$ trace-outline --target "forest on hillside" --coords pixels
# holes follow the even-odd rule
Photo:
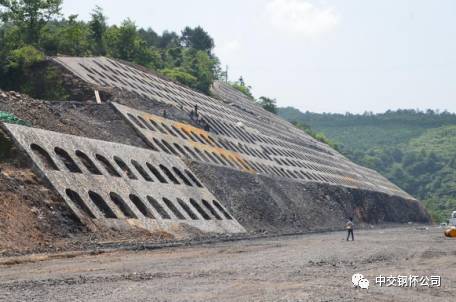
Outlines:
[[[375,169],[408,192],[424,202],[436,221],[445,221],[456,207],[456,114],[436,111],[405,110],[389,111],[379,114],[373,114],[369,112],[362,114],[341,114],[301,112],[293,107],[285,107],[278,110],[280,116],[292,122],[299,122],[308,126],[317,132],[321,132],[333,142],[342,153],[352,160],[362,165]]]
[[[59,85],[59,76],[56,70],[40,68],[47,56],[63,55],[70,56],[105,56],[126,61],[140,65],[163,76],[210,96],[210,87],[216,79],[228,81],[226,72],[221,70],[219,60],[214,51],[215,43],[213,38],[200,26],[192,28],[187,26],[181,32],[165,31],[158,33],[150,27],[144,28],[138,27],[132,19],[126,19],[120,24],[109,24],[109,16],[105,15],[102,8],[97,6],[92,10],[90,20],[86,21],[80,19],[76,14],[65,17],[61,14],[63,0],[0,0],[0,89],[22,92],[36,98],[52,100],[67,100],[67,96]],[[275,113],[277,100],[262,96],[256,100],[251,93],[250,88],[241,77],[237,80],[228,83],[268,110]]]
[[[90,21],[79,20],[78,15],[62,16],[61,9],[63,0],[20,0],[16,1],[8,0],[0,0],[0,88],[6,90],[12,90],[24,92],[36,97],[40,97],[37,90],[23,82],[24,75],[28,73],[47,56],[59,55],[80,56],[107,56],[135,63],[155,71],[167,77],[207,94],[212,82],[221,75],[219,60],[213,52],[214,40],[202,27],[186,27],[179,33],[171,31],[165,31],[159,34],[151,28],[139,28],[133,20],[127,19],[118,25],[108,23],[109,17],[104,14],[102,8],[96,6],[92,11]]]

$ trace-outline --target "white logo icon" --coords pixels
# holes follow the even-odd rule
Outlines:
[[[366,279],[365,279],[363,275],[359,273],[356,273],[352,275],[352,282],[354,287],[358,287],[362,289],[368,289],[369,285],[369,281]]]
[[[352,282],[354,286],[354,287],[358,287],[359,285],[359,281],[362,279],[364,279],[364,276],[363,275],[359,273],[356,273],[352,275]]]
[[[369,280],[365,279],[361,279],[358,284],[361,289],[368,289],[369,285]]]

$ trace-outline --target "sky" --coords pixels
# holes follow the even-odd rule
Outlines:
[[[138,26],[152,29],[160,33],[165,30],[180,31],[186,26],[201,26],[214,38],[216,46],[214,52],[220,59],[223,66],[228,66],[230,80],[236,81],[241,75],[257,97],[264,96],[275,98],[279,106],[292,106],[304,111],[320,112],[359,113],[366,111],[383,112],[389,109],[436,109],[456,112],[456,1],[448,0],[248,0],[213,1],[208,0],[177,1],[133,0],[125,1],[103,0],[64,0],[63,15],[78,14],[81,19],[88,20],[92,9],[97,5],[103,8],[110,24],[118,24],[127,18],[134,20]]]

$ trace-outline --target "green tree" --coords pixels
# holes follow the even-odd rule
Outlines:
[[[257,102],[257,103],[261,106],[266,110],[272,113],[276,114],[277,112],[277,107],[276,100],[274,99],[262,96],[262,98],[261,96]]]
[[[163,68],[168,68],[181,67],[183,63],[183,48],[179,47],[173,47],[171,48],[167,48],[163,50],[162,50],[161,54],[162,56],[162,60]]]
[[[95,55],[106,55],[106,46],[105,35],[107,28],[106,22],[107,18],[103,13],[103,9],[98,6],[96,6],[91,15],[91,19],[88,24],[90,29],[90,37],[92,44],[92,53]]]
[[[159,48],[173,48],[180,47],[180,39],[178,35],[174,32],[164,31],[159,40]]]
[[[22,35],[19,28],[17,26],[10,24],[5,24],[1,27],[0,34],[0,53],[1,53],[6,57],[10,51],[23,47],[25,44],[21,37]]]
[[[190,87],[191,87],[195,86],[197,82],[197,78],[181,69],[182,68],[166,68],[162,70],[161,69],[161,73],[167,77],[171,79],[179,82]]]
[[[137,42],[138,37],[137,30],[135,23],[129,19],[123,21],[118,30],[117,40],[115,44],[115,53],[118,58],[129,61],[133,61],[135,57]]]
[[[88,39],[90,32],[89,27],[83,22],[76,20],[78,15],[71,15],[60,27],[60,31],[58,41],[58,48],[59,52],[74,56],[85,56],[90,54],[90,44]]]
[[[56,55],[60,52],[61,53],[63,52],[59,49],[61,40],[60,34],[62,29],[62,22],[49,22],[41,29],[40,34],[40,40],[39,44],[41,49],[48,55]]]
[[[134,57],[133,62],[140,65],[144,66],[153,70],[159,70],[162,66],[162,62],[161,55],[158,49],[150,47],[148,47],[145,41],[138,37],[135,41],[133,46],[134,48]]]
[[[8,59],[8,68],[15,69],[19,67],[30,67],[38,62],[42,62],[45,58],[43,53],[36,49],[35,47],[29,45],[12,51],[11,55]]]
[[[182,65],[185,70],[196,78],[197,78],[197,82],[193,88],[194,88],[204,93],[208,94],[212,83],[214,79],[214,72],[213,70],[216,63],[205,51],[198,50],[191,48],[183,50],[183,60]]]
[[[148,47],[158,47],[159,45],[160,38],[159,36],[153,29],[149,28],[147,30],[142,28],[141,27],[138,31],[139,36],[145,41]]]
[[[50,20],[55,17],[60,15],[62,0],[0,0],[0,18],[5,22],[10,22],[18,26],[24,36],[24,39],[27,44],[37,44],[39,40],[39,34],[43,26]]]
[[[161,36],[150,28],[144,29],[138,28],[132,20],[128,19],[117,25],[108,26],[107,19],[100,7],[95,7],[88,22],[80,21],[75,14],[58,20],[59,13],[62,0],[0,0],[0,88],[25,92],[35,97],[68,97],[62,92],[63,87],[49,83],[55,79],[59,82],[58,72],[52,71],[49,77],[39,72],[39,68],[20,63],[25,59],[19,54],[31,54],[30,61],[34,61],[32,50],[43,51],[42,55],[65,55],[80,56],[105,55],[138,64],[166,75],[175,80],[207,94],[212,83],[219,75],[220,65],[217,57],[211,53],[214,46],[213,39],[200,27],[192,28],[186,27],[180,36],[172,31],[164,31]],[[52,88],[56,93],[45,92]]]
[[[193,29],[187,26],[182,32],[180,40],[183,46],[187,48],[191,48],[207,52],[207,54],[211,54],[212,50],[214,47],[214,41],[209,35],[202,27],[198,26]]]
[[[6,65],[6,70],[4,74],[4,80],[0,79],[0,83],[9,90],[21,91],[22,92],[33,96],[37,95],[46,99],[59,100],[63,100],[67,99],[66,91],[63,90],[61,84],[61,76],[59,72],[53,68],[48,69],[36,67],[42,65],[45,59],[44,53],[38,50],[34,47],[30,45],[25,46],[10,52]]]

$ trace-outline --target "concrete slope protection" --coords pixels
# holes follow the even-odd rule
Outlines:
[[[353,216],[358,223],[379,223],[430,222],[429,216],[417,200],[374,171],[353,163],[336,151],[257,105],[224,83],[214,82],[212,98],[156,75],[139,66],[103,57],[80,58],[76,57],[54,57],[48,62],[62,69],[62,77],[71,79],[68,90],[74,82],[78,96],[85,100],[101,99],[101,105],[89,101],[71,102],[67,105],[50,102],[28,101],[37,104],[37,114],[45,112],[52,122],[47,124],[36,121],[31,124],[47,130],[7,124],[3,128],[34,164],[34,169],[61,197],[79,220],[93,230],[108,228],[123,230],[133,228],[165,232],[178,236],[182,228],[194,230],[193,234],[225,234],[262,231],[281,232],[333,229],[339,228],[347,217]],[[20,117],[26,115],[17,106],[17,101],[4,104]],[[34,110],[35,105],[23,105]]]
[[[260,163],[256,166],[253,162],[244,169],[308,181],[314,181],[377,191],[410,199],[415,199],[374,171],[354,164],[328,146],[314,139],[285,121],[235,94],[234,90],[219,82],[215,83],[214,90],[221,96],[221,100],[201,94],[147,72],[105,57],[84,58],[66,57],[58,57],[54,60],[96,87],[117,87],[153,100],[173,105],[189,113],[196,109],[199,114],[198,119],[209,126],[211,133],[219,139],[221,149],[242,153],[243,159],[254,159]],[[172,136],[179,137],[171,131],[160,131],[162,127],[151,125],[150,118],[141,126],[144,112],[126,112],[130,109],[124,107],[120,111],[135,117],[129,120],[143,134],[149,130],[152,132],[157,129],[155,136],[168,135],[168,139]],[[190,133],[184,140],[204,145],[206,134]],[[271,167],[265,167],[266,163]],[[135,118],[141,120],[136,122]]]
[[[79,219],[94,230],[98,224],[118,229],[124,229],[132,226],[144,228],[153,231],[161,230],[173,234],[176,224],[184,224],[208,233],[237,233],[245,231],[229,213],[189,170],[180,159],[148,150],[115,143],[100,141],[17,125],[7,124],[5,128],[11,136],[33,160],[38,170],[60,194]]]
[[[95,89],[111,91],[114,87],[155,103],[163,103],[187,114],[194,123],[174,118],[169,118],[164,110],[161,115],[130,102],[113,103],[114,107],[144,140],[151,149],[187,160],[211,166],[218,166],[217,171],[236,171],[239,179],[245,175],[268,176],[275,180],[284,179],[286,183],[295,183],[294,188],[310,186],[324,192],[328,186],[355,192],[366,192],[381,204],[388,204],[387,209],[397,203],[397,208],[404,210],[402,214],[389,215],[380,210],[378,215],[372,214],[371,201],[348,199],[362,205],[345,207],[341,216],[354,216],[365,222],[373,223],[386,221],[403,222],[407,220],[424,222],[429,221],[429,217],[418,201],[375,171],[355,164],[333,149],[311,137],[275,115],[268,112],[226,84],[219,82],[214,83],[212,92],[215,97],[207,96],[165,79],[137,66],[103,57],[80,58],[76,57],[57,57],[52,60]],[[305,196],[297,191],[293,191],[297,204],[320,199],[316,195]],[[228,191],[235,191],[239,187],[226,184],[225,195],[217,196],[228,208]],[[256,198],[247,194],[240,200],[235,201],[238,206]],[[213,192],[224,176],[232,172],[222,172],[211,192]],[[234,214],[238,217],[245,215],[241,210]],[[362,199],[365,194],[351,194]],[[329,206],[323,201],[321,205],[322,209]],[[310,218],[306,214],[297,220]],[[205,179],[204,173],[197,176]],[[250,193],[258,188],[251,188]]]

